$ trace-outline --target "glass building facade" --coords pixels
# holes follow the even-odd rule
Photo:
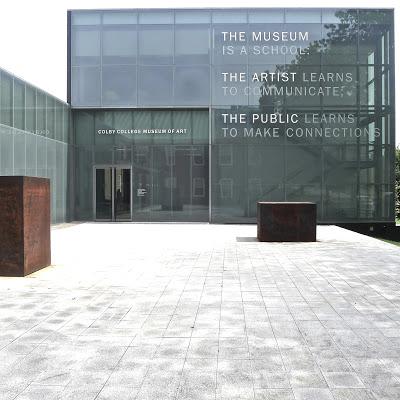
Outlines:
[[[20,175],[49,178],[51,187],[51,217],[52,223],[64,222],[71,217],[68,186],[69,176],[69,164],[71,136],[70,123],[71,114],[69,105],[16,77],[0,68],[0,175]]]
[[[68,95],[73,117],[74,218],[81,220],[184,221],[207,221],[217,223],[255,223],[257,201],[312,201],[317,203],[320,223],[385,223],[394,221],[394,159],[395,135],[393,10],[351,9],[274,9],[211,9],[70,11],[68,15],[69,42]]]

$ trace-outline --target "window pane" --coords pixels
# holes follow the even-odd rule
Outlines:
[[[124,105],[129,106],[136,105],[136,96],[137,92],[136,83],[136,67],[127,65],[103,66],[103,98],[103,105]]]
[[[1,74],[1,91],[0,89],[1,99],[0,110],[1,114],[0,118],[0,122],[5,125],[12,126],[13,121],[12,108],[12,94],[13,80],[11,76],[3,72]]]
[[[176,105],[202,105],[207,106],[209,102],[210,83],[209,76],[210,71],[208,66],[200,66],[196,67],[176,67],[174,80],[175,86],[175,90],[174,92]]]
[[[187,24],[206,23],[210,23],[211,19],[210,12],[206,11],[202,11],[195,10],[191,11],[176,11],[175,18],[176,25],[177,24]]]
[[[63,105],[63,140],[68,143],[72,143],[72,141],[70,138],[72,132],[70,132],[70,121],[71,113],[69,108],[67,105]]]
[[[77,27],[72,29],[72,55],[71,59],[72,65],[95,65],[100,64],[100,31],[98,27]]]
[[[29,176],[36,176],[37,172],[36,173],[37,154],[36,145],[37,139],[37,135],[27,134],[26,137],[26,174]]]
[[[175,64],[208,64],[210,61],[210,54],[209,50],[210,46],[210,37],[209,39],[210,32],[208,27],[206,28],[199,26],[177,26],[175,29]]]
[[[14,175],[25,175],[26,171],[25,170],[26,166],[25,149],[25,138],[26,134],[23,132],[13,133],[14,143]]]
[[[48,96],[46,96],[47,100],[47,109],[46,113],[47,125],[46,124],[47,130],[47,137],[54,139],[55,137],[55,131],[54,133],[55,127],[55,104],[54,99]]]
[[[88,105],[86,106],[100,105],[100,68],[96,67],[73,67],[72,70],[72,104],[75,105]]]
[[[131,64],[136,63],[137,47],[137,36],[136,29],[131,27],[120,27],[116,28],[103,30],[103,64]]]
[[[209,114],[208,110],[206,111],[199,111],[195,110],[197,111],[192,111],[192,115],[193,143],[208,144],[209,138]]]
[[[45,95],[41,92],[38,91],[37,94],[37,128],[35,132],[37,134],[41,136],[46,136],[47,132],[46,131],[46,100]]]
[[[94,123],[94,113],[88,113],[83,111],[79,111],[74,113],[74,121],[75,141],[76,145],[90,145],[94,143],[94,136],[98,134],[95,132]]]
[[[25,84],[22,82],[15,79],[14,82],[14,127],[21,129],[25,129]]]
[[[359,31],[359,62],[362,64],[366,64],[371,58],[375,59],[375,63],[383,64],[385,61],[385,57],[383,56],[384,50],[384,40],[386,33],[389,29],[389,27],[385,25],[361,25]]]
[[[285,14],[285,18],[287,23],[297,22],[300,23],[321,23],[321,9],[303,9],[287,8]]]
[[[357,57],[357,28],[353,25],[332,25],[334,24],[326,25],[322,25],[322,36],[324,41],[324,45],[322,51],[322,64],[352,64],[356,63]]]
[[[96,25],[100,24],[100,13],[96,12],[73,12],[72,15],[72,25]]]
[[[213,11],[212,14],[212,19],[213,23],[246,23],[247,21],[247,13],[244,11],[235,11],[226,10],[222,11]]]
[[[231,25],[227,24],[223,25],[214,25],[213,30],[213,64],[242,64],[247,62],[247,54],[243,54],[242,51],[243,47],[247,47],[249,32],[248,25],[236,25],[232,36],[228,33],[232,31]],[[244,31],[244,35],[240,33]]]
[[[56,119],[55,132],[54,138],[57,140],[63,141],[64,140],[63,133],[63,105],[56,101],[55,105],[55,109],[56,113],[55,117]]]
[[[213,82],[212,105],[247,105],[248,99],[244,93],[245,87],[249,85],[248,79],[244,82],[240,81],[241,77],[245,77],[247,72],[247,65],[222,65],[213,67]]]
[[[173,26],[141,26],[139,32],[139,64],[172,64],[173,60],[174,43],[173,36]]]
[[[139,105],[170,105],[173,97],[173,74],[172,67],[140,67],[139,72]]]
[[[249,23],[283,23],[284,21],[284,9],[271,9],[267,10],[249,11]]]
[[[105,25],[109,24],[110,25],[118,25],[122,24],[126,25],[131,24],[136,24],[137,22],[137,15],[138,14],[124,11],[122,12],[104,12],[103,15],[103,24]]]
[[[26,125],[25,129],[30,132],[35,132],[36,128],[36,91],[33,87],[26,85]]]
[[[173,12],[166,11],[166,12],[160,11],[162,12],[154,12],[148,11],[150,12],[144,12],[139,14],[139,23],[142,24],[173,24],[174,22],[174,16]]]

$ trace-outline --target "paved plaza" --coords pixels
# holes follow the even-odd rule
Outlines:
[[[0,400],[37,400],[170,400],[237,400],[393,400],[400,399],[400,249],[392,245],[333,226],[318,226],[318,243],[260,243],[255,240],[256,227],[252,225],[164,224],[120,224],[86,223],[52,228],[53,265],[26,278],[0,278]]]

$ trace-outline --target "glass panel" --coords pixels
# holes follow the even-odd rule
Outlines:
[[[243,11],[239,11],[233,10],[235,11],[227,10],[219,11],[213,10],[212,13],[212,22],[215,23],[246,23],[247,21],[247,12]]]
[[[99,106],[100,104],[100,90],[101,86],[100,81],[100,67],[72,67],[72,105]]]
[[[103,79],[102,81],[103,95],[102,99],[103,105],[121,105],[132,106],[137,104],[136,72],[136,67],[127,65],[114,65],[112,66],[103,66]]]
[[[64,199],[66,195],[65,191],[64,182],[65,173],[64,154],[64,149],[65,145],[62,143],[56,143],[56,160],[55,169],[56,175],[55,173],[56,196],[55,210],[56,214],[55,217],[57,222],[62,222],[64,219]]]
[[[208,110],[206,111],[192,111],[192,131],[193,143],[200,144],[208,144],[209,140],[209,114]]]
[[[131,144],[134,142],[137,135],[130,133],[134,129],[136,129],[133,122],[133,113],[129,111],[114,111],[114,127],[118,130],[120,130],[120,134],[117,134],[115,140],[116,145],[118,145],[118,149],[122,149],[116,153],[116,162],[121,162],[128,159],[128,152],[129,154],[129,164],[130,162]]]
[[[139,31],[139,63],[145,65],[173,64],[174,42],[174,35],[173,26],[153,26],[140,26]]]
[[[247,189],[248,197],[248,216],[256,217],[257,205],[257,201],[284,201],[284,193],[283,186],[284,176],[284,148],[273,146],[256,146],[252,145],[248,147],[247,161],[248,175]]]
[[[37,158],[37,148],[36,150],[37,135],[31,134],[27,134],[26,137],[26,174],[29,176],[36,176],[37,174],[36,168]]]
[[[138,80],[139,84],[139,106],[152,105],[171,105],[171,99],[173,99],[173,72],[172,67],[139,67],[139,76]]]
[[[186,130],[186,134],[182,134],[173,135],[173,144],[191,144],[194,133],[192,127],[192,111],[188,110],[174,110],[172,114],[172,125],[178,129],[182,129]]]
[[[47,137],[50,138],[54,139],[55,137],[55,103],[54,99],[48,96],[46,96],[46,102],[47,106],[46,115],[46,121]]]
[[[175,146],[170,149],[173,154],[171,186],[172,198],[172,207],[173,217],[175,221],[206,221],[208,218],[208,187],[208,162],[208,157],[206,157],[205,149],[201,146],[197,147]]]
[[[197,25],[192,26],[177,26],[175,29],[175,64],[208,64],[210,61],[210,31],[208,27],[204,27]]]
[[[72,12],[72,25],[96,25],[100,24],[100,17],[101,17],[100,13],[96,12]]]
[[[71,44],[72,52],[71,59],[72,65],[96,65],[100,64],[100,27],[75,27],[72,31],[72,46]]]
[[[73,143],[71,136],[72,132],[72,130],[70,130],[70,123],[71,113],[69,108],[67,105],[63,105],[63,137],[64,142],[69,143]]]
[[[46,123],[46,99],[45,95],[41,92],[37,90],[37,98],[36,96],[37,104],[36,110],[37,122],[35,134],[42,136],[47,136]]]
[[[221,145],[213,146],[212,165],[212,197],[213,201],[212,208],[212,222],[245,222],[248,207],[248,202],[246,189],[247,187],[247,170],[246,166],[247,162],[247,146],[237,146],[225,144]]]
[[[132,64],[136,63],[137,49],[137,36],[136,27],[113,27],[112,29],[108,28],[103,31],[103,40],[102,44],[103,48],[102,58],[103,64]]]
[[[95,113],[95,133],[94,137],[95,141],[95,144],[103,147],[106,146],[105,150],[100,151],[99,148],[95,148],[97,155],[97,150],[99,150],[99,156],[102,157],[101,154],[105,151],[108,153],[107,157],[104,161],[96,160],[100,163],[112,163],[112,156],[111,158],[112,150],[112,146],[115,142],[116,133],[110,132],[110,130],[114,129],[114,111],[99,111]]]
[[[30,132],[35,133],[36,129],[36,90],[32,87],[28,85],[26,85],[26,125],[25,129]]]
[[[289,47],[287,42],[282,41],[280,35],[276,36],[272,43],[270,42],[274,34],[270,32],[281,32],[284,25],[272,22],[268,24],[268,30],[265,35],[261,33],[266,31],[264,24],[252,24],[249,31],[251,32],[248,38],[249,54],[249,64],[284,64],[285,60],[285,56],[289,51],[296,54],[299,51],[293,47]]]
[[[2,126],[0,124],[0,175],[13,175],[13,135],[8,127]]]
[[[115,168],[115,174],[114,197],[115,207],[115,220],[131,220],[131,173],[130,169],[119,168]]]
[[[134,127],[142,132],[151,128],[152,126],[152,112],[147,110],[139,110],[133,112],[133,119]],[[153,143],[153,139],[152,135],[141,134],[135,136],[134,140],[136,144],[149,144]]]
[[[55,116],[56,120],[55,129],[55,139],[57,140],[64,141],[63,128],[63,105],[57,102],[55,104],[55,110],[56,114]]]
[[[211,17],[210,12],[206,11],[193,10],[189,11],[176,11],[175,14],[175,23],[178,24],[187,24],[206,23],[210,23],[211,21]]]
[[[46,177],[50,179],[50,185],[51,207],[51,219],[52,223],[56,223],[56,199],[57,194],[56,189],[57,189],[56,180],[56,148],[57,142],[51,140],[45,139],[47,147],[47,164]]]
[[[385,62],[384,51],[385,42],[384,39],[386,34],[389,30],[389,26],[385,25],[361,25],[359,31],[359,62],[362,64],[367,64],[371,58],[375,60],[374,64],[382,64]]]
[[[356,161],[357,157],[355,146],[336,146],[324,147],[324,196],[323,194],[324,203],[325,219],[329,221],[355,219],[357,216],[357,167],[354,162],[350,163],[349,161]],[[354,147],[352,152],[351,147]]]
[[[377,9],[379,10],[370,9],[366,10],[361,8],[358,12],[359,24],[388,24],[393,23],[393,11],[391,10]]]
[[[16,175],[25,175],[26,171],[25,170],[26,166],[25,147],[25,133],[21,132],[18,132],[13,134],[14,140],[14,170],[13,174]]]
[[[174,16],[173,12],[167,11],[147,11],[149,12],[144,12],[139,14],[139,23],[142,24],[173,24],[174,22]]]
[[[152,112],[152,128],[162,130],[169,129],[173,129],[172,110],[167,110],[165,111],[156,111]],[[161,134],[153,134],[153,140],[155,144],[172,144],[172,135],[165,134],[159,133]]]
[[[25,129],[25,84],[15,78],[14,83],[14,127],[20,129]]]
[[[322,64],[355,64],[357,60],[357,25],[347,24],[349,16],[341,15],[342,23],[337,25],[331,24],[322,24],[322,39],[321,46]]]
[[[124,11],[119,12],[115,12],[109,11],[111,12],[103,12],[103,24],[106,25],[118,25],[122,24],[126,25],[131,24],[136,24],[137,22],[137,14],[135,13]]]
[[[284,23],[284,9],[274,9],[270,8],[272,9],[266,10],[249,11],[249,23]]]
[[[112,168],[96,168],[95,170],[96,178],[96,219],[103,220],[112,220]]]
[[[91,146],[84,147],[78,146],[75,151],[76,167],[76,171],[75,178],[76,182],[75,189],[75,214],[78,219],[83,220],[93,220],[93,181],[94,177],[93,166],[93,151]]]
[[[322,9],[322,22],[323,24],[327,23],[332,24],[339,24],[344,20],[346,15],[355,17],[354,18],[355,23],[356,21],[357,15],[357,11],[339,9]]]
[[[94,117],[93,113],[89,113],[82,111],[76,111],[74,114],[74,126],[75,142],[77,146],[84,145],[90,145],[94,143],[94,136],[98,134],[95,132],[94,121]]]
[[[158,146],[153,148],[153,164],[152,179],[153,183],[152,190],[152,219],[154,220],[165,221],[172,220],[172,211],[173,207],[172,196],[172,191],[176,190],[176,180],[172,180],[172,168],[174,161],[174,154],[169,146],[162,147]]]
[[[174,84],[175,84],[174,93],[175,98],[173,103],[176,105],[187,105],[208,106],[210,95],[210,87],[209,76],[210,70],[208,66],[199,66],[195,67],[176,67],[175,71]]]
[[[286,201],[311,201],[317,203],[317,216],[321,217],[321,177],[322,173],[321,154],[321,146],[310,145],[308,146],[287,146],[286,153],[286,174],[285,178],[286,196]]]
[[[13,109],[12,105],[13,101],[13,78],[5,72],[1,72],[1,84],[0,93],[1,97],[0,106],[0,123],[5,125],[12,126],[13,122]]]
[[[47,177],[47,145],[49,141],[41,136],[37,136],[37,176],[40,177]]]
[[[305,9],[291,8],[287,8],[285,11],[285,18],[287,23],[321,23],[321,9],[313,9],[309,8]]]
[[[232,27],[227,24],[223,25],[215,25],[213,28],[213,64],[243,64],[247,62],[248,52],[243,53],[243,48],[247,49],[248,37],[248,25],[236,25],[234,30],[232,33]]]
[[[132,179],[133,189],[133,221],[151,221],[152,199],[153,195],[152,188],[153,190],[152,179],[152,170],[151,166],[152,162],[151,157],[151,148],[148,146],[135,146],[133,149],[133,175]]]
[[[245,88],[249,86],[249,82],[247,78],[247,65],[222,65],[213,67],[213,82],[212,105],[247,105],[249,97],[245,95]]]

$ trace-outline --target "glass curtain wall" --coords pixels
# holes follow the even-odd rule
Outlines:
[[[355,9],[275,9],[132,10],[102,11],[72,11],[71,16],[71,104],[76,109],[105,109],[93,114],[91,118],[100,118],[112,125],[120,109],[137,109],[133,122],[124,114],[124,123],[134,127],[150,120],[154,126],[167,128],[172,123],[163,113],[151,117],[153,108],[208,108],[210,121],[210,153],[210,222],[255,222],[256,201],[313,201],[317,203],[319,222],[377,222],[394,221],[394,181],[392,172],[394,161],[394,65],[393,10]],[[175,218],[180,196],[174,171],[181,161],[194,157],[183,152],[168,156],[172,143],[160,138],[154,144],[134,147],[128,152],[113,148],[114,143],[126,140],[119,137],[98,138],[88,147],[79,144],[80,163],[90,164],[130,157],[130,164],[137,156],[152,175],[152,202]],[[166,206],[157,200],[163,190],[154,177],[155,163],[167,171],[168,178],[159,178],[169,187],[170,203]],[[91,199],[82,193],[78,200],[79,215],[91,217]],[[76,130],[76,141],[86,141],[96,129]],[[139,184],[149,185],[148,173],[143,172]],[[269,115],[281,115],[280,121],[268,120]],[[191,187],[202,188],[200,178]],[[77,184],[77,190],[93,190]]]
[[[394,99],[391,90],[393,75],[393,11],[367,10],[274,9],[270,10],[238,11],[226,10],[213,13],[212,100],[212,222],[251,222],[255,221],[257,200],[274,201],[311,201],[317,203],[319,221],[332,222],[393,221],[393,199]],[[264,120],[275,113],[284,119],[279,121]],[[293,78],[290,82],[272,80],[278,76]],[[277,36],[270,42],[268,36],[274,32]],[[282,32],[291,33],[289,40]],[[244,115],[243,121],[239,121],[239,115]]]
[[[68,105],[6,72],[0,69],[0,175],[20,175],[50,178],[51,190],[51,218],[53,224],[67,221],[68,207],[68,182],[69,176],[68,171],[70,110]]]

